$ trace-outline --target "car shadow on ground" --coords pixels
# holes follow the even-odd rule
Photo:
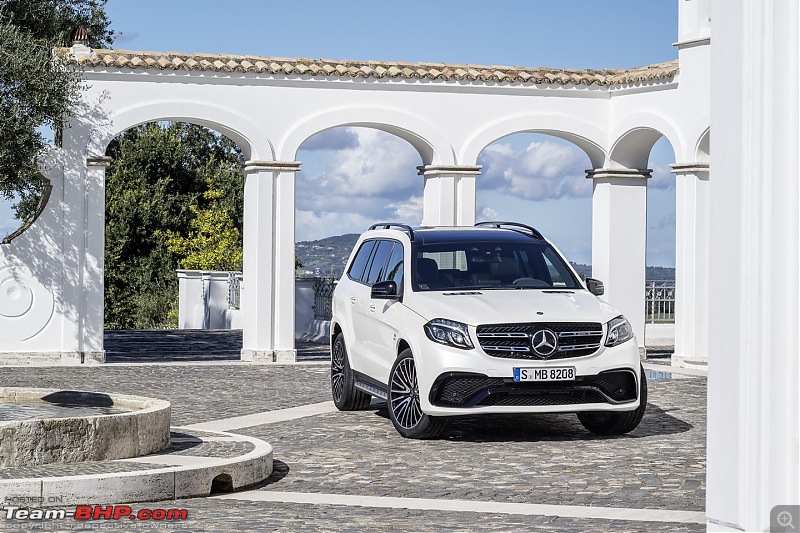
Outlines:
[[[588,440],[630,438],[641,438],[682,433],[693,429],[693,425],[670,414],[655,404],[648,403],[643,419],[636,429],[626,435],[602,436],[592,434],[581,425],[574,413],[548,414],[502,414],[458,416],[453,418],[448,427],[438,439],[471,442],[523,442]],[[386,404],[373,402],[368,408],[389,422],[389,416]]]

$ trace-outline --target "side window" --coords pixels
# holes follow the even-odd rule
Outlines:
[[[367,284],[371,286],[379,280],[381,275],[384,271],[393,243],[392,241],[384,240],[380,240],[373,257],[372,262],[365,279],[362,277]]]
[[[403,245],[399,242],[395,242],[387,265],[386,273],[382,279],[387,280],[392,280],[396,282],[399,290],[402,286],[404,267],[403,261],[404,257]]]
[[[376,242],[377,241],[371,240],[363,243],[359,249],[348,271],[348,276],[355,281],[361,281],[363,277],[364,271]]]

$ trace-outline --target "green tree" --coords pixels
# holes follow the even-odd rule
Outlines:
[[[243,176],[241,151],[230,140],[203,127],[183,123],[161,124],[152,123],[127,130],[111,143],[107,152],[113,159],[106,176],[105,324],[110,328],[148,328],[173,326],[167,316],[177,303],[177,279],[175,271],[179,266],[180,257],[169,249],[163,237],[167,233],[187,237],[191,233],[193,220],[214,202],[217,211],[225,212],[237,234],[236,245],[241,248],[241,225],[234,214],[241,220]],[[209,188],[216,191],[211,198],[204,197]]]
[[[0,195],[6,199],[17,198],[21,200],[16,206],[18,218],[26,218],[45,184],[37,168],[37,158],[50,144],[41,130],[57,131],[78,100],[82,87],[80,72],[65,67],[52,53],[54,47],[68,45],[71,32],[78,26],[88,28],[90,36],[89,46],[101,47],[112,43],[114,32],[108,29],[110,22],[105,13],[105,0],[0,0],[0,139]]]
[[[208,203],[204,209],[194,205],[189,208],[195,217],[190,221],[190,230],[187,237],[168,229],[158,234],[163,237],[168,250],[179,257],[182,268],[198,270],[240,271],[242,267],[241,233],[234,225],[229,213],[218,205],[224,194],[222,190],[213,188],[213,183],[208,179],[209,189],[203,193],[203,197]]]

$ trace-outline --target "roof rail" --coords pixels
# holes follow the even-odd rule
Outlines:
[[[501,226],[512,226],[511,230],[516,231],[520,233],[527,234],[532,237],[537,239],[544,240],[544,238],[540,232],[533,227],[518,223],[502,221],[488,221],[484,222],[479,222],[474,225],[477,226],[488,226],[503,229]],[[520,229],[525,230],[527,231],[520,231]]]
[[[414,232],[411,226],[405,224],[388,222],[374,224],[369,227],[368,231],[378,229],[390,229],[394,227],[400,229],[404,231],[408,234],[410,241],[414,241]]]

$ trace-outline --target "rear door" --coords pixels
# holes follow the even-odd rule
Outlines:
[[[399,300],[371,299],[368,311],[368,326],[365,330],[365,349],[374,354],[376,375],[372,376],[385,384],[388,383],[389,372],[396,357],[395,346],[396,337],[404,309],[404,305]],[[397,241],[385,241],[392,244],[387,263],[378,276],[377,281],[393,280],[398,284],[398,294],[402,294],[403,289],[404,265],[404,253],[403,244]]]
[[[336,308],[341,312],[340,324],[343,330],[348,351],[351,367],[360,370],[363,365],[363,339],[359,334],[357,327],[359,314],[357,310],[360,298],[362,302],[365,297],[363,289],[364,285],[363,278],[370,262],[377,243],[375,240],[367,240],[361,244],[348,270],[339,285],[334,295]],[[366,294],[367,299],[370,294]]]
[[[371,298],[371,286],[379,280],[385,269],[394,241],[379,238],[376,243],[359,283],[354,284],[353,291],[353,320],[354,334],[353,349],[357,350],[359,367],[352,367],[376,379],[381,373],[382,365],[380,359],[380,355],[376,352],[374,344],[374,333],[371,329],[375,327],[375,309],[374,302]]]

